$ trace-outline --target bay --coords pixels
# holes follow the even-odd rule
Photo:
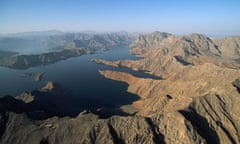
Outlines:
[[[122,47],[118,47],[105,52],[102,52],[90,55],[84,55],[79,57],[69,58],[69,59],[52,64],[48,65],[30,68],[26,70],[18,70],[0,67],[0,96],[9,95],[16,96],[20,94],[24,91],[31,91],[35,89],[39,89],[45,85],[49,81],[53,81],[61,85],[66,91],[69,95],[73,95],[79,97],[81,104],[87,107],[98,107],[102,106],[107,107],[113,107],[117,106],[131,103],[139,98],[138,96],[131,94],[127,92],[127,84],[106,79],[98,73],[98,70],[111,69],[116,69],[108,66],[97,64],[91,61],[91,59],[96,58],[100,58],[108,60],[135,59],[137,58],[128,53],[128,47],[124,46]],[[33,72],[37,73],[40,72],[45,72],[42,81],[38,82],[35,81],[31,78],[25,78],[20,76],[26,73],[31,73]]]

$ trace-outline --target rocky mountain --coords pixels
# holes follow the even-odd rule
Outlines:
[[[58,61],[68,59],[66,58],[81,56],[81,55],[94,53],[96,51],[92,51],[84,49],[69,49],[67,50],[63,50],[59,52],[51,52],[42,54],[30,55],[17,55],[6,57],[0,58],[0,66],[16,69],[26,69],[32,67],[50,64]]]
[[[138,71],[143,71],[163,78],[161,80],[140,78],[127,73],[107,70],[99,71],[103,76],[110,79],[124,82],[129,84],[128,91],[138,95],[142,98],[132,104],[139,109],[137,115],[139,115],[151,118],[154,124],[164,137],[164,143],[240,143],[240,137],[239,133],[240,129],[240,115],[238,105],[240,101],[239,92],[239,79],[240,77],[239,64],[236,60],[237,56],[229,55],[226,51],[233,54],[238,47],[237,45],[225,50],[228,47],[219,44],[221,40],[213,40],[201,34],[193,34],[185,36],[166,35],[163,33],[156,32],[151,34],[139,37],[130,45],[132,52],[141,58],[137,60],[108,61],[95,58],[95,62],[115,67],[126,67]],[[163,39],[157,39],[157,37],[163,37]],[[233,43],[229,39],[227,43]],[[222,39],[223,43],[226,39]]]
[[[240,64],[236,60],[236,58],[230,56],[226,57],[226,53],[222,50],[227,48],[222,47],[213,42],[210,38],[200,34],[193,34],[185,36],[177,36],[168,34],[166,37],[166,33],[155,32],[148,35],[143,36],[139,36],[130,46],[131,50],[131,53],[141,58],[140,60],[136,61],[127,61],[129,60],[122,61],[118,61],[111,63],[117,65],[124,67],[128,67],[132,69],[137,70],[147,71],[152,74],[164,77],[169,75],[174,71],[178,70],[182,70],[183,66],[200,65],[206,63],[211,63],[218,66],[222,67],[226,67],[236,69],[240,67]],[[146,40],[151,38],[155,40]],[[235,49],[239,49],[236,46]],[[145,42],[145,44],[141,44]],[[158,38],[161,37],[162,39]]]
[[[65,47],[68,48],[87,48],[92,49],[99,50],[99,48],[105,49],[110,48],[115,46],[128,45],[128,44],[131,40],[131,38],[126,35],[122,35],[117,33],[112,33],[108,34],[104,34],[86,35],[87,34],[76,35],[75,38],[72,43],[69,44]]]
[[[68,97],[62,88],[58,85],[52,82],[48,82],[42,89],[31,92],[25,92],[16,98],[9,96],[0,97],[0,143],[8,144],[15,143],[29,143],[33,144],[52,143],[116,143],[163,143],[163,137],[159,131],[155,129],[151,119],[140,116],[132,116],[119,110],[92,110],[93,112],[85,110],[81,107],[75,97]],[[106,116],[106,111],[108,115],[111,111],[111,115]]]
[[[133,47],[143,48],[152,47],[156,45],[158,45],[162,42],[161,41],[168,37],[172,35],[172,34],[167,33],[163,32],[161,32],[155,31],[157,32],[153,32],[153,33],[146,36],[147,35],[139,35],[136,40],[132,43],[131,43],[130,47],[135,48]]]
[[[26,37],[5,37],[0,40],[0,66],[12,68],[17,69],[26,69],[31,67],[50,64],[62,60],[72,57],[80,56],[84,54],[92,54],[98,51],[108,50],[108,49],[120,47],[124,45],[128,45],[132,40],[132,36],[128,35],[129,34],[115,33],[92,34],[84,33],[61,33],[53,34],[49,32],[49,34],[44,35],[37,33],[32,34],[36,37],[31,37],[31,32],[30,35],[25,36],[25,33],[22,35]],[[18,52],[27,50],[29,52],[25,54],[18,53]],[[31,52],[38,51],[37,49],[44,49],[39,51],[42,53],[28,53]],[[5,51],[9,49],[9,52]]]
[[[219,47],[224,56],[228,57],[229,58],[235,59],[239,59],[240,55],[240,37],[234,36],[236,37],[231,36],[233,37],[228,37],[220,39],[215,39],[214,41]]]
[[[146,35],[141,35],[130,44],[131,52],[139,57],[139,59],[133,60],[126,60],[110,61],[98,59],[92,61],[114,67],[123,67],[161,77],[161,79],[138,77],[128,73],[110,70],[100,70],[99,73],[105,77],[114,80],[123,82],[128,84],[128,92],[139,95],[140,99],[131,105],[113,109],[101,108],[103,109],[90,109],[86,110],[81,106],[76,98],[69,95],[59,86],[53,82],[49,82],[44,88],[30,92],[24,93],[16,98],[6,96],[0,98],[0,143],[42,143],[142,143],[164,143],[168,144],[177,143],[188,144],[197,143],[215,143],[226,144],[231,143],[236,144],[240,143],[240,113],[239,109],[240,97],[240,81],[239,58],[235,52],[238,48],[239,39],[235,38],[232,47],[227,49],[232,39],[227,38],[223,39],[213,40],[201,34],[193,34],[185,36],[178,36],[165,33],[156,32]]]

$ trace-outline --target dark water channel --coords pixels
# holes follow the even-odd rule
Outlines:
[[[108,51],[90,55],[84,55],[79,57],[69,58],[69,59],[52,64],[49,65],[36,67],[25,70],[16,70],[0,67],[0,96],[9,95],[15,96],[18,95],[24,91],[29,91],[41,88],[48,81],[53,81],[59,84],[66,90],[69,95],[73,95],[79,98],[79,103],[85,107],[116,107],[127,104],[130,104],[140,98],[136,95],[128,93],[127,90],[128,84],[111,80],[105,78],[98,73],[98,70],[107,70],[105,69],[127,72],[139,77],[152,78],[157,78],[142,72],[138,72],[125,68],[114,68],[107,66],[91,62],[91,59],[95,58],[99,58],[109,60],[137,59],[135,57],[129,54],[127,47],[122,47],[120,48],[116,48]],[[45,72],[43,79],[39,82],[35,82],[32,78],[27,78],[21,77],[21,75],[30,72]]]

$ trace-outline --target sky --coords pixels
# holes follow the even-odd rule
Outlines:
[[[240,35],[240,0],[0,0],[0,33],[13,33],[31,31],[53,30],[52,29],[64,31],[85,31],[108,32],[124,31],[133,32],[150,32],[154,31],[169,32],[175,34],[180,34],[199,33],[213,35]]]

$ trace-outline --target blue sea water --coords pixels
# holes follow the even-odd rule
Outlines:
[[[113,106],[125,104],[129,104],[138,99],[138,96],[131,94],[127,92],[127,84],[125,83],[115,81],[105,78],[99,74],[98,70],[103,70],[108,69],[117,70],[117,68],[112,68],[108,66],[97,64],[91,61],[91,59],[96,58],[100,58],[108,60],[135,59],[137,58],[131,55],[130,55],[126,46],[115,48],[105,52],[102,52],[90,55],[85,55],[77,57],[71,58],[48,65],[41,66],[30,68],[26,70],[18,70],[0,67],[0,96],[9,95],[16,96],[20,94],[24,91],[31,91],[35,89],[39,89],[45,85],[49,81],[53,81],[59,84],[71,95],[77,96],[82,99],[83,103],[87,106]],[[33,78],[28,78],[20,76],[26,73],[30,72],[45,72],[42,81],[38,82],[34,81]]]

